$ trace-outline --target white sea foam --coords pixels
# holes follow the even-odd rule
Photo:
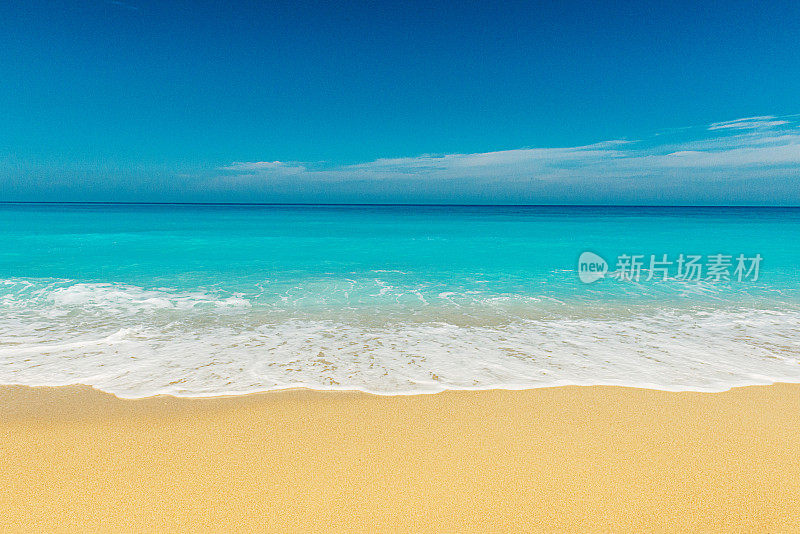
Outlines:
[[[0,302],[0,383],[38,385],[86,384],[129,398],[163,393],[186,396],[232,394],[295,387],[323,389],[355,389],[382,394],[428,393],[448,389],[523,388],[570,384],[615,384],[674,390],[722,390],[733,386],[781,381],[800,382],[800,310],[794,308],[770,309],[738,306],[685,308],[653,306],[589,313],[585,307],[566,309],[561,313],[518,313],[519,309],[550,303],[547,299],[510,300],[503,296],[488,297],[483,303],[493,311],[483,321],[480,306],[470,307],[464,320],[462,308],[452,305],[461,295],[441,291],[442,305],[426,308],[426,313],[378,317],[380,310],[368,309],[360,313],[298,313],[295,294],[289,311],[254,305],[246,296],[212,291],[182,291],[110,284],[6,280]],[[509,311],[505,320],[498,320],[499,311]]]

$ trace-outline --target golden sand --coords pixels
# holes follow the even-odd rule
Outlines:
[[[165,397],[127,401],[84,387],[50,388],[0,387],[0,531],[129,532],[224,531],[557,532],[800,532],[800,385],[742,387],[725,393],[676,393],[617,387],[567,387],[520,391],[449,392],[433,395],[382,397],[356,393],[295,391],[213,399],[180,399]]]

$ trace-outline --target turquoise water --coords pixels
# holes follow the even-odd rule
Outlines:
[[[676,389],[719,390],[733,385],[800,380],[800,208],[749,208],[125,205],[77,204],[0,204],[0,383],[48,384],[87,383],[127,397],[163,393],[190,395],[237,393],[300,386],[392,393],[428,392],[451,388],[528,387],[569,383],[609,383]],[[730,279],[683,279],[675,270],[646,281],[651,254],[675,262],[679,256],[731,255]],[[586,250],[605,258],[612,273],[620,255],[641,255],[644,269],[640,280],[607,276],[589,285],[578,277],[578,257]],[[736,279],[737,255],[762,257],[757,275]]]

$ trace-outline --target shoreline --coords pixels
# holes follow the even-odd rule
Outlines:
[[[800,386],[800,377],[797,381],[782,378],[769,381],[746,383],[736,383],[720,387],[672,387],[651,383],[634,384],[623,382],[589,382],[565,381],[538,385],[524,384],[495,385],[476,387],[446,387],[442,389],[431,390],[383,392],[351,387],[316,387],[303,384],[272,389],[261,389],[249,391],[231,391],[216,393],[188,394],[166,393],[150,393],[139,396],[127,396],[103,389],[94,385],[82,382],[59,385],[34,385],[14,383],[0,383],[0,399],[6,397],[3,392],[9,389],[38,391],[63,390],[85,390],[104,395],[108,395],[120,401],[141,401],[151,399],[202,400],[231,399],[265,395],[272,395],[302,391],[322,394],[363,395],[388,398],[426,396],[454,393],[478,393],[492,391],[514,392],[519,391],[531,391],[564,388],[615,388],[672,393],[689,393],[712,394],[723,393],[743,388],[794,385]]]
[[[561,386],[519,390],[449,390],[442,393],[386,396],[367,393],[298,389],[215,397],[151,397],[125,400],[86,386],[41,387],[0,386],[0,483],[6,489],[0,497],[0,531],[208,531],[387,530],[408,532],[459,531],[777,531],[800,531],[800,383],[741,387],[715,393],[666,391],[616,386]]]

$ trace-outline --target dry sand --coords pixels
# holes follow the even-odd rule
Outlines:
[[[520,532],[542,531],[577,532],[800,532],[800,385],[742,387],[725,393],[676,393],[617,387],[567,387],[520,391],[449,392],[435,395],[380,397],[357,393],[294,391],[214,399],[155,398],[124,401],[86,387],[48,388],[0,387],[0,531],[133,532],[203,531]]]

